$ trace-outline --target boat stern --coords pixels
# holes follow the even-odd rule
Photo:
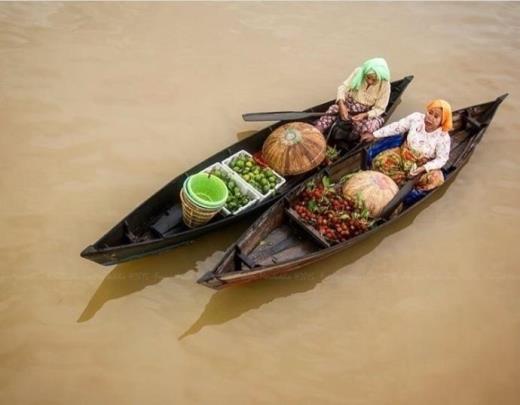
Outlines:
[[[122,261],[118,258],[117,254],[113,252],[102,252],[97,249],[92,245],[87,246],[80,254],[81,257],[101,265],[108,266],[116,264]]]
[[[215,272],[207,272],[201,277],[197,280],[197,283],[213,289],[219,289],[223,288],[225,283],[218,279],[214,273]]]

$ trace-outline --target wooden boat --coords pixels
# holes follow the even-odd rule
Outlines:
[[[205,225],[192,229],[185,226],[182,220],[182,209],[179,194],[184,182],[187,177],[229,157],[240,150],[245,150],[253,154],[261,149],[264,141],[273,130],[290,121],[280,121],[261,130],[246,139],[242,140],[219,152],[188,170],[175,178],[135,209],[96,242],[83,250],[80,256],[104,265],[111,265],[166,251],[181,245],[188,243],[202,235],[253,215],[257,215],[277,200],[293,187],[313,173],[288,178],[285,184],[273,195],[236,215],[223,216],[219,214]],[[408,76],[400,80],[391,83],[391,96],[384,119],[388,119],[399,103],[402,95],[414,76]],[[335,100],[331,100],[306,110],[309,113],[324,113]],[[340,148],[339,151],[343,156],[350,151]]]
[[[407,213],[415,206],[421,204],[447,184],[469,160],[476,146],[480,142],[490,123],[497,109],[508,94],[505,94],[494,101],[458,110],[453,115],[454,127],[451,133],[451,148],[449,160],[443,169],[446,177],[445,183],[440,187],[430,192],[420,200],[406,207],[400,212],[394,211],[392,216],[378,219],[370,229],[339,244],[331,244],[316,231],[300,219],[291,208],[293,202],[306,185],[302,184],[297,186],[265,212],[243,235],[240,239],[227,250],[223,258],[214,269],[200,278],[197,283],[217,289],[287,273],[346,249],[364,240]],[[337,182],[345,175],[365,168],[365,149],[353,155],[346,157],[307,179],[320,182],[324,176],[328,176],[332,182]],[[393,201],[387,205],[395,208],[400,201]],[[405,195],[411,188],[398,193]]]

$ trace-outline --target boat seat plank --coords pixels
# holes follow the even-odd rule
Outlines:
[[[291,233],[291,228],[285,224],[278,228],[277,228],[270,234],[249,254],[249,258],[256,262],[264,260],[267,256],[272,256],[282,251],[292,247],[300,243]]]
[[[154,223],[150,226],[151,230],[162,237],[166,236],[170,230],[182,224],[182,207],[180,204],[176,204],[169,209]]]
[[[312,240],[324,248],[327,248],[331,246],[323,237],[323,236],[314,229],[301,221],[298,215],[294,210],[290,208],[286,208],[285,211],[290,219],[291,223],[297,225],[299,229],[303,230],[306,234],[312,238]]]
[[[136,243],[140,241],[140,239],[136,231],[132,230],[131,226],[129,225],[128,221],[125,220],[124,223],[124,233],[126,237],[132,243]]]
[[[483,125],[473,117],[470,115],[469,114],[466,118],[467,122],[473,126],[478,130],[480,130],[481,129]]]
[[[245,255],[239,251],[236,253],[236,257],[241,265],[245,265],[248,268],[252,268],[256,266],[256,264],[254,260],[252,260],[249,256]]]
[[[290,228],[286,225],[281,225],[280,227],[276,228],[262,240],[259,244],[250,254],[250,256],[254,256],[260,254],[264,250],[269,250],[273,246],[278,244],[288,237],[290,233]]]
[[[282,261],[299,258],[321,249],[322,246],[302,233],[300,229],[290,224],[284,224],[275,229],[262,240],[249,255],[245,256],[240,252],[237,253],[238,267],[241,270],[251,269],[255,267],[275,264]]]
[[[291,247],[275,254],[266,258],[256,263],[261,266],[275,264],[296,259],[303,257],[317,251],[317,245],[313,242],[309,240],[300,240],[297,245]]]

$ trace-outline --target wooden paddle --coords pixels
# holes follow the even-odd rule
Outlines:
[[[396,195],[392,199],[385,207],[381,213],[378,218],[383,219],[387,219],[395,210],[404,199],[412,190],[423,174],[421,174],[413,177],[409,180],[401,187]]]
[[[338,113],[332,114],[328,114],[324,112],[309,112],[287,111],[282,111],[278,112],[269,112],[247,113],[242,115],[244,121],[276,121],[295,120],[299,120],[308,118],[319,117],[327,115],[336,116]]]

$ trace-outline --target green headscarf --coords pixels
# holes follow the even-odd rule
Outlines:
[[[365,76],[372,73],[376,75],[379,81],[383,80],[390,81],[390,74],[388,66],[386,61],[382,58],[374,58],[368,60],[363,63],[361,67],[352,79],[350,87],[355,90],[359,89],[362,83]]]

